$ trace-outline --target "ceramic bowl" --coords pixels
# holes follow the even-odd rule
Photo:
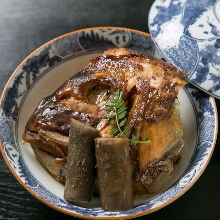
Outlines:
[[[184,136],[185,144],[181,154],[181,159],[175,167],[174,171],[167,182],[158,193],[135,198],[135,206],[132,210],[117,212],[109,212],[103,211],[100,207],[100,202],[98,198],[94,198],[91,203],[71,204],[64,200],[63,196],[64,186],[54,180],[40,164],[36,159],[28,143],[24,143],[21,137],[26,123],[30,115],[41,99],[51,93],[70,77],[82,69],[87,64],[89,59],[101,53],[108,48],[117,47],[124,47],[134,51],[145,52],[162,59],[160,54],[156,49],[149,34],[134,30],[115,27],[100,27],[80,30],[59,37],[45,44],[36,50],[21,63],[14,72],[8,82],[4,90],[1,98],[0,117],[0,122],[1,150],[6,163],[13,174],[25,189],[42,202],[51,207],[64,213],[83,218],[130,218],[146,214],[159,209],[174,201],[184,193],[195,183],[206,167],[211,157],[215,144],[217,132],[217,113],[214,99],[208,95],[203,94],[195,88],[189,85],[185,86],[179,95],[181,117],[184,128]]]

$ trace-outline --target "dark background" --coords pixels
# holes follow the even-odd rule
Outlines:
[[[153,0],[0,0],[0,94],[9,77],[18,64],[31,52],[44,43],[58,36],[78,29],[99,26],[118,26],[130,28],[148,32],[148,24],[147,26],[148,13]],[[139,219],[173,219],[177,220],[204,219],[220,219],[220,151],[217,142],[214,154],[206,170],[198,181],[188,192],[175,202],[160,210],[147,216],[138,218]],[[22,188],[12,175],[0,155],[0,219],[65,219],[72,219],[74,218],[61,213],[52,209],[41,203]],[[220,106],[220,102],[218,100],[216,105]]]

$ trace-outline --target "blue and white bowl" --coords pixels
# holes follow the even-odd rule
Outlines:
[[[153,38],[166,60],[173,64],[180,69],[184,70],[187,74],[188,80],[194,85],[217,98],[220,98],[220,20],[220,0],[155,0],[155,1],[151,8],[148,19],[150,32]]]
[[[33,152],[28,143],[24,143],[21,137],[26,123],[30,115],[41,99],[52,92],[71,76],[83,68],[88,62],[89,58],[93,57],[111,47],[124,47],[131,50],[145,52],[161,58],[161,54],[157,51],[151,38],[148,34],[139,31],[123,28],[107,27],[99,28],[91,28],[73,32],[57,38],[47,43],[39,48],[26,58],[17,68],[9,80],[5,88],[0,101],[0,122],[1,150],[4,158],[12,173],[25,189],[38,199],[49,206],[65,213],[75,216],[85,218],[130,218],[146,214],[159,209],[170,203],[179,197],[184,193],[195,183],[206,167],[211,157],[215,144],[217,132],[217,113],[214,99],[211,97],[202,93],[192,86],[188,85],[181,91],[179,96],[180,104],[180,111],[184,129],[184,139],[186,142],[181,155],[181,159],[176,166],[172,176],[170,176],[167,183],[158,193],[145,196],[137,197],[135,201],[135,207],[129,211],[115,212],[109,212],[103,211],[100,207],[100,203],[98,198],[94,198],[91,203],[71,204],[64,200],[63,196],[64,186],[52,178],[36,159]]]

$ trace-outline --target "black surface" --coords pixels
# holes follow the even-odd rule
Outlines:
[[[118,26],[132,28],[144,31],[148,31],[147,22],[148,12],[153,0],[0,0],[0,92],[1,92],[8,78],[17,65],[32,51],[44,43],[60,35],[82,28],[98,26]],[[206,170],[194,186],[178,200],[170,205],[154,213],[138,219],[176,219],[180,220],[185,219],[189,220],[192,219],[220,219],[220,156],[219,143],[217,142],[214,154]],[[24,190],[21,185],[17,182],[8,169],[0,155],[0,219],[72,219],[74,218],[58,212],[41,203]],[[216,103],[220,108],[220,101]]]

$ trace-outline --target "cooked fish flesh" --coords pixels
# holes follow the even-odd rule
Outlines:
[[[32,146],[33,152],[34,152],[37,159],[44,168],[59,182],[64,183],[65,181],[65,175],[66,177],[65,170],[66,160],[57,158],[45,151],[33,145]]]

